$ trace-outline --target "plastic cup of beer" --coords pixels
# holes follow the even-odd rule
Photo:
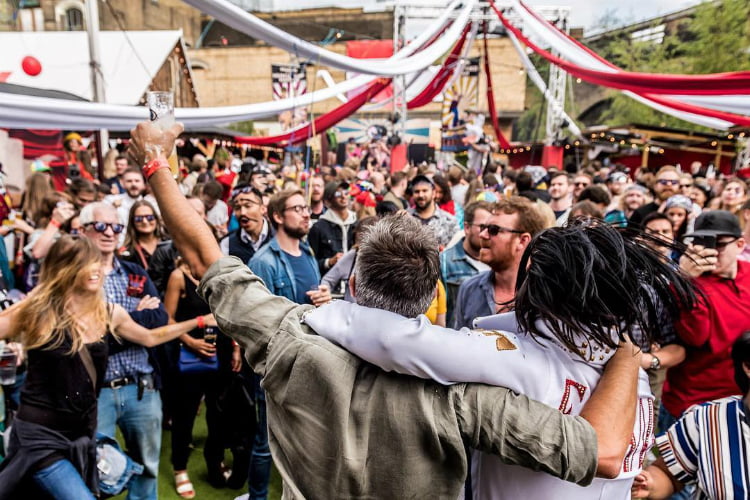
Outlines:
[[[17,360],[17,353],[7,349],[0,353],[0,385],[10,385],[14,384],[16,380]]]
[[[147,103],[149,110],[151,121],[162,130],[167,130],[175,123],[174,110],[174,93],[167,91],[151,91],[147,93]]]

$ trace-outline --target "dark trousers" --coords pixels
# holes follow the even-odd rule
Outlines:
[[[218,469],[224,454],[224,448],[221,424],[217,409],[217,398],[221,390],[218,372],[210,372],[183,374],[178,372],[176,376],[176,384],[172,388],[173,392],[172,437],[172,463],[174,470],[186,470],[192,439],[192,431],[194,423],[201,400],[205,395],[206,419],[208,434],[204,449],[204,455],[209,471]]]

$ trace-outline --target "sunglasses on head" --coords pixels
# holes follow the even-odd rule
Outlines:
[[[503,227],[498,225],[492,224],[479,224],[480,232],[481,232],[486,230],[492,238],[500,233],[505,233],[522,234],[525,232],[517,230]]]
[[[86,224],[85,227],[93,227],[94,230],[99,233],[104,233],[108,227],[116,234],[121,233],[124,229],[124,225],[117,223],[109,223],[96,221]]]
[[[149,215],[138,215],[134,216],[134,222],[139,223],[145,221],[152,222],[156,220],[156,219],[155,215],[151,214],[147,214]]]

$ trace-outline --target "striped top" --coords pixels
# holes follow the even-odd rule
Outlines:
[[[741,396],[733,396],[691,407],[667,432],[656,439],[662,457],[674,477],[684,483],[696,481],[698,487],[692,499],[737,500],[750,498],[750,428]]]

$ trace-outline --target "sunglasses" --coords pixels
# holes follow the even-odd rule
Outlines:
[[[151,214],[147,215],[138,215],[134,216],[134,222],[139,223],[143,222],[144,221],[152,222],[156,220],[156,219],[155,215]]]
[[[251,186],[243,186],[243,187],[232,189],[230,199],[234,199],[237,195],[243,194],[254,193],[258,197],[262,198],[261,193],[255,187]]]
[[[575,181],[574,186],[582,186],[586,187],[590,184],[586,182],[576,182]]]
[[[724,250],[727,246],[737,241],[740,238],[732,238],[732,239],[724,241],[717,242],[715,248],[716,250],[720,252]]]
[[[667,185],[677,186],[680,184],[679,180],[678,180],[661,179],[657,181],[658,184],[666,186]]]
[[[96,221],[86,224],[85,227],[93,227],[94,230],[99,233],[104,233],[109,227],[113,232],[115,234],[120,234],[124,229],[124,225],[117,223],[108,223]]]
[[[505,233],[522,234],[525,232],[517,230],[503,227],[498,225],[492,224],[479,224],[480,232],[484,231],[486,230],[491,237],[497,236],[500,233]]]

